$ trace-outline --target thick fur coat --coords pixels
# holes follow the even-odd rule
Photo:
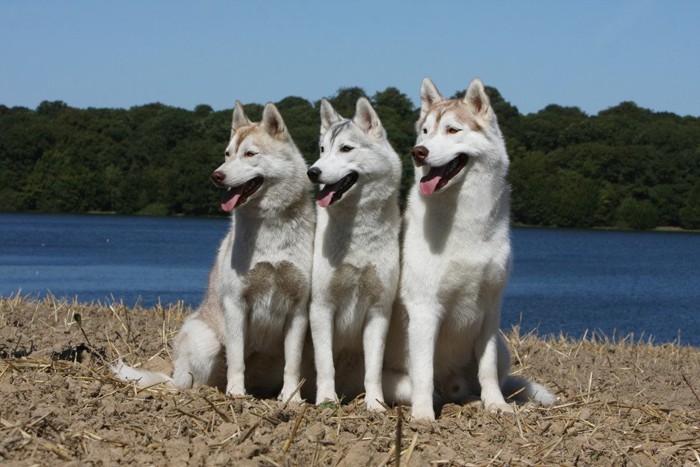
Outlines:
[[[283,399],[301,400],[297,387],[301,381],[303,355],[307,329],[315,216],[309,195],[310,184],[306,176],[306,164],[291,138],[275,105],[266,104],[261,123],[253,123],[246,116],[241,104],[237,102],[234,110],[230,141],[225,152],[225,162],[212,173],[213,183],[227,190],[221,203],[223,210],[232,212],[231,229],[222,242],[210,276],[205,298],[198,310],[186,319],[175,341],[173,355],[173,377],[134,369],[122,364],[114,368],[118,378],[126,380],[138,380],[141,386],[161,381],[181,389],[206,384],[221,387],[230,395],[254,394],[267,397],[277,394]]]
[[[481,81],[477,79],[471,82],[463,99],[445,100],[427,77],[421,87],[421,114],[416,126],[418,138],[412,153],[415,165],[415,185],[410,193],[405,217],[400,294],[408,316],[408,344],[412,413],[417,419],[434,419],[434,394],[445,400],[459,401],[478,394],[487,408],[512,412],[512,408],[504,398],[502,389],[520,385],[525,388],[525,395],[545,403],[553,403],[554,397],[542,386],[508,377],[510,357],[499,333],[501,303],[511,266],[509,187],[506,180],[509,160],[497,120]]]
[[[399,157],[389,144],[380,120],[367,99],[362,98],[357,101],[354,119],[343,119],[326,99],[321,102],[321,116],[320,159],[309,168],[309,178],[322,185],[317,198],[317,225],[315,241],[310,318],[317,375],[317,403],[336,399],[336,395],[351,398],[364,391],[367,408],[380,411],[383,407],[382,366],[386,335],[399,280],[399,233],[400,223],[398,197],[401,168]]]

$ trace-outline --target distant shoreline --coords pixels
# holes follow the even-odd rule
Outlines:
[[[114,211],[63,212],[18,211],[0,211],[0,215],[10,214],[27,215],[90,216],[120,216],[125,217],[181,218],[204,219],[229,219],[230,215],[226,214],[216,215],[162,214],[140,214],[136,213],[130,214],[119,213]],[[678,233],[700,233],[700,229],[685,229],[681,227],[673,226],[657,226],[651,229],[635,229],[624,227],[601,226],[585,227],[562,227],[524,224],[515,222],[510,225],[515,228],[533,229],[582,230],[596,231],[645,232]]]

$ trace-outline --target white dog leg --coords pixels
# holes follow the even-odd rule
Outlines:
[[[499,314],[500,307],[494,311],[489,309],[482,328],[482,332],[477,336],[475,344],[475,354],[478,364],[478,378],[481,388],[481,398],[487,410],[499,410],[509,413],[513,413],[514,409],[510,405],[506,403],[501,390],[501,381],[505,375],[499,375],[499,341],[498,328]],[[499,302],[496,306],[500,306]]]
[[[316,404],[318,405],[328,400],[332,401],[336,401],[335,386],[335,370],[333,356],[333,314],[329,307],[311,303],[310,312],[310,321],[314,350],[315,362],[317,374],[317,385]]]
[[[244,377],[245,365],[245,355],[246,319],[245,312],[233,298],[227,295],[223,300],[224,308],[224,317],[226,329],[226,341],[225,345],[226,349],[227,379],[226,394],[231,396],[244,395],[245,393]]]
[[[421,309],[419,313],[411,312],[411,308],[407,306],[409,313],[408,338],[409,357],[410,363],[409,368],[412,390],[412,416],[417,419],[435,420],[435,414],[433,406],[434,378],[434,360],[436,344],[440,323],[440,319],[435,309]]]
[[[384,402],[382,382],[382,369],[388,323],[387,312],[380,308],[373,308],[369,310],[364,326],[363,335],[363,344],[365,367],[364,383],[365,389],[365,401],[368,410],[383,411],[385,407],[381,404]]]
[[[304,310],[296,310],[288,320],[285,332],[284,343],[285,364],[284,369],[284,378],[283,387],[280,396],[280,400],[287,401],[298,386],[300,381],[303,348],[308,324],[308,319]],[[290,401],[298,403],[303,402],[299,390]]]

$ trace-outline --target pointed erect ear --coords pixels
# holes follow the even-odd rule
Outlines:
[[[244,109],[240,101],[236,101],[233,112],[232,122],[231,129],[231,138],[232,138],[236,130],[244,126],[247,126],[251,124],[250,120],[246,117]]]
[[[266,132],[271,136],[278,138],[286,136],[286,127],[281,115],[275,105],[271,103],[267,103],[264,108],[262,118],[262,125]]]
[[[322,135],[334,124],[344,119],[337,113],[328,100],[324,98],[321,102],[320,108],[321,124],[320,131]]]
[[[490,101],[485,91],[484,85],[479,78],[475,78],[469,85],[466,91],[463,101],[475,115],[481,115],[485,116],[488,115],[490,108]]]
[[[427,77],[423,79],[421,86],[421,119],[428,113],[430,107],[444,99],[433,82]]]
[[[353,119],[354,123],[358,125],[363,131],[376,137],[381,137],[383,134],[383,128],[380,119],[367,98],[363,97],[357,99],[355,115]]]

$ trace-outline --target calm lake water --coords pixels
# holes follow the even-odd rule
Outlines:
[[[682,233],[588,231],[526,228],[513,230],[515,256],[514,271],[505,296],[501,325],[504,329],[520,322],[525,333],[536,328],[540,335],[561,332],[573,337],[581,337],[586,330],[601,332],[609,336],[625,336],[633,332],[636,339],[652,336],[655,343],[670,342],[680,339],[680,343],[700,346],[700,235]],[[0,214],[0,295],[7,296],[21,290],[23,294],[43,296],[49,291],[59,297],[76,298],[82,302],[123,300],[128,306],[138,302],[145,306],[183,301],[194,308],[203,298],[208,273],[220,242],[228,229],[229,221],[225,219],[168,218],[98,216]]]

